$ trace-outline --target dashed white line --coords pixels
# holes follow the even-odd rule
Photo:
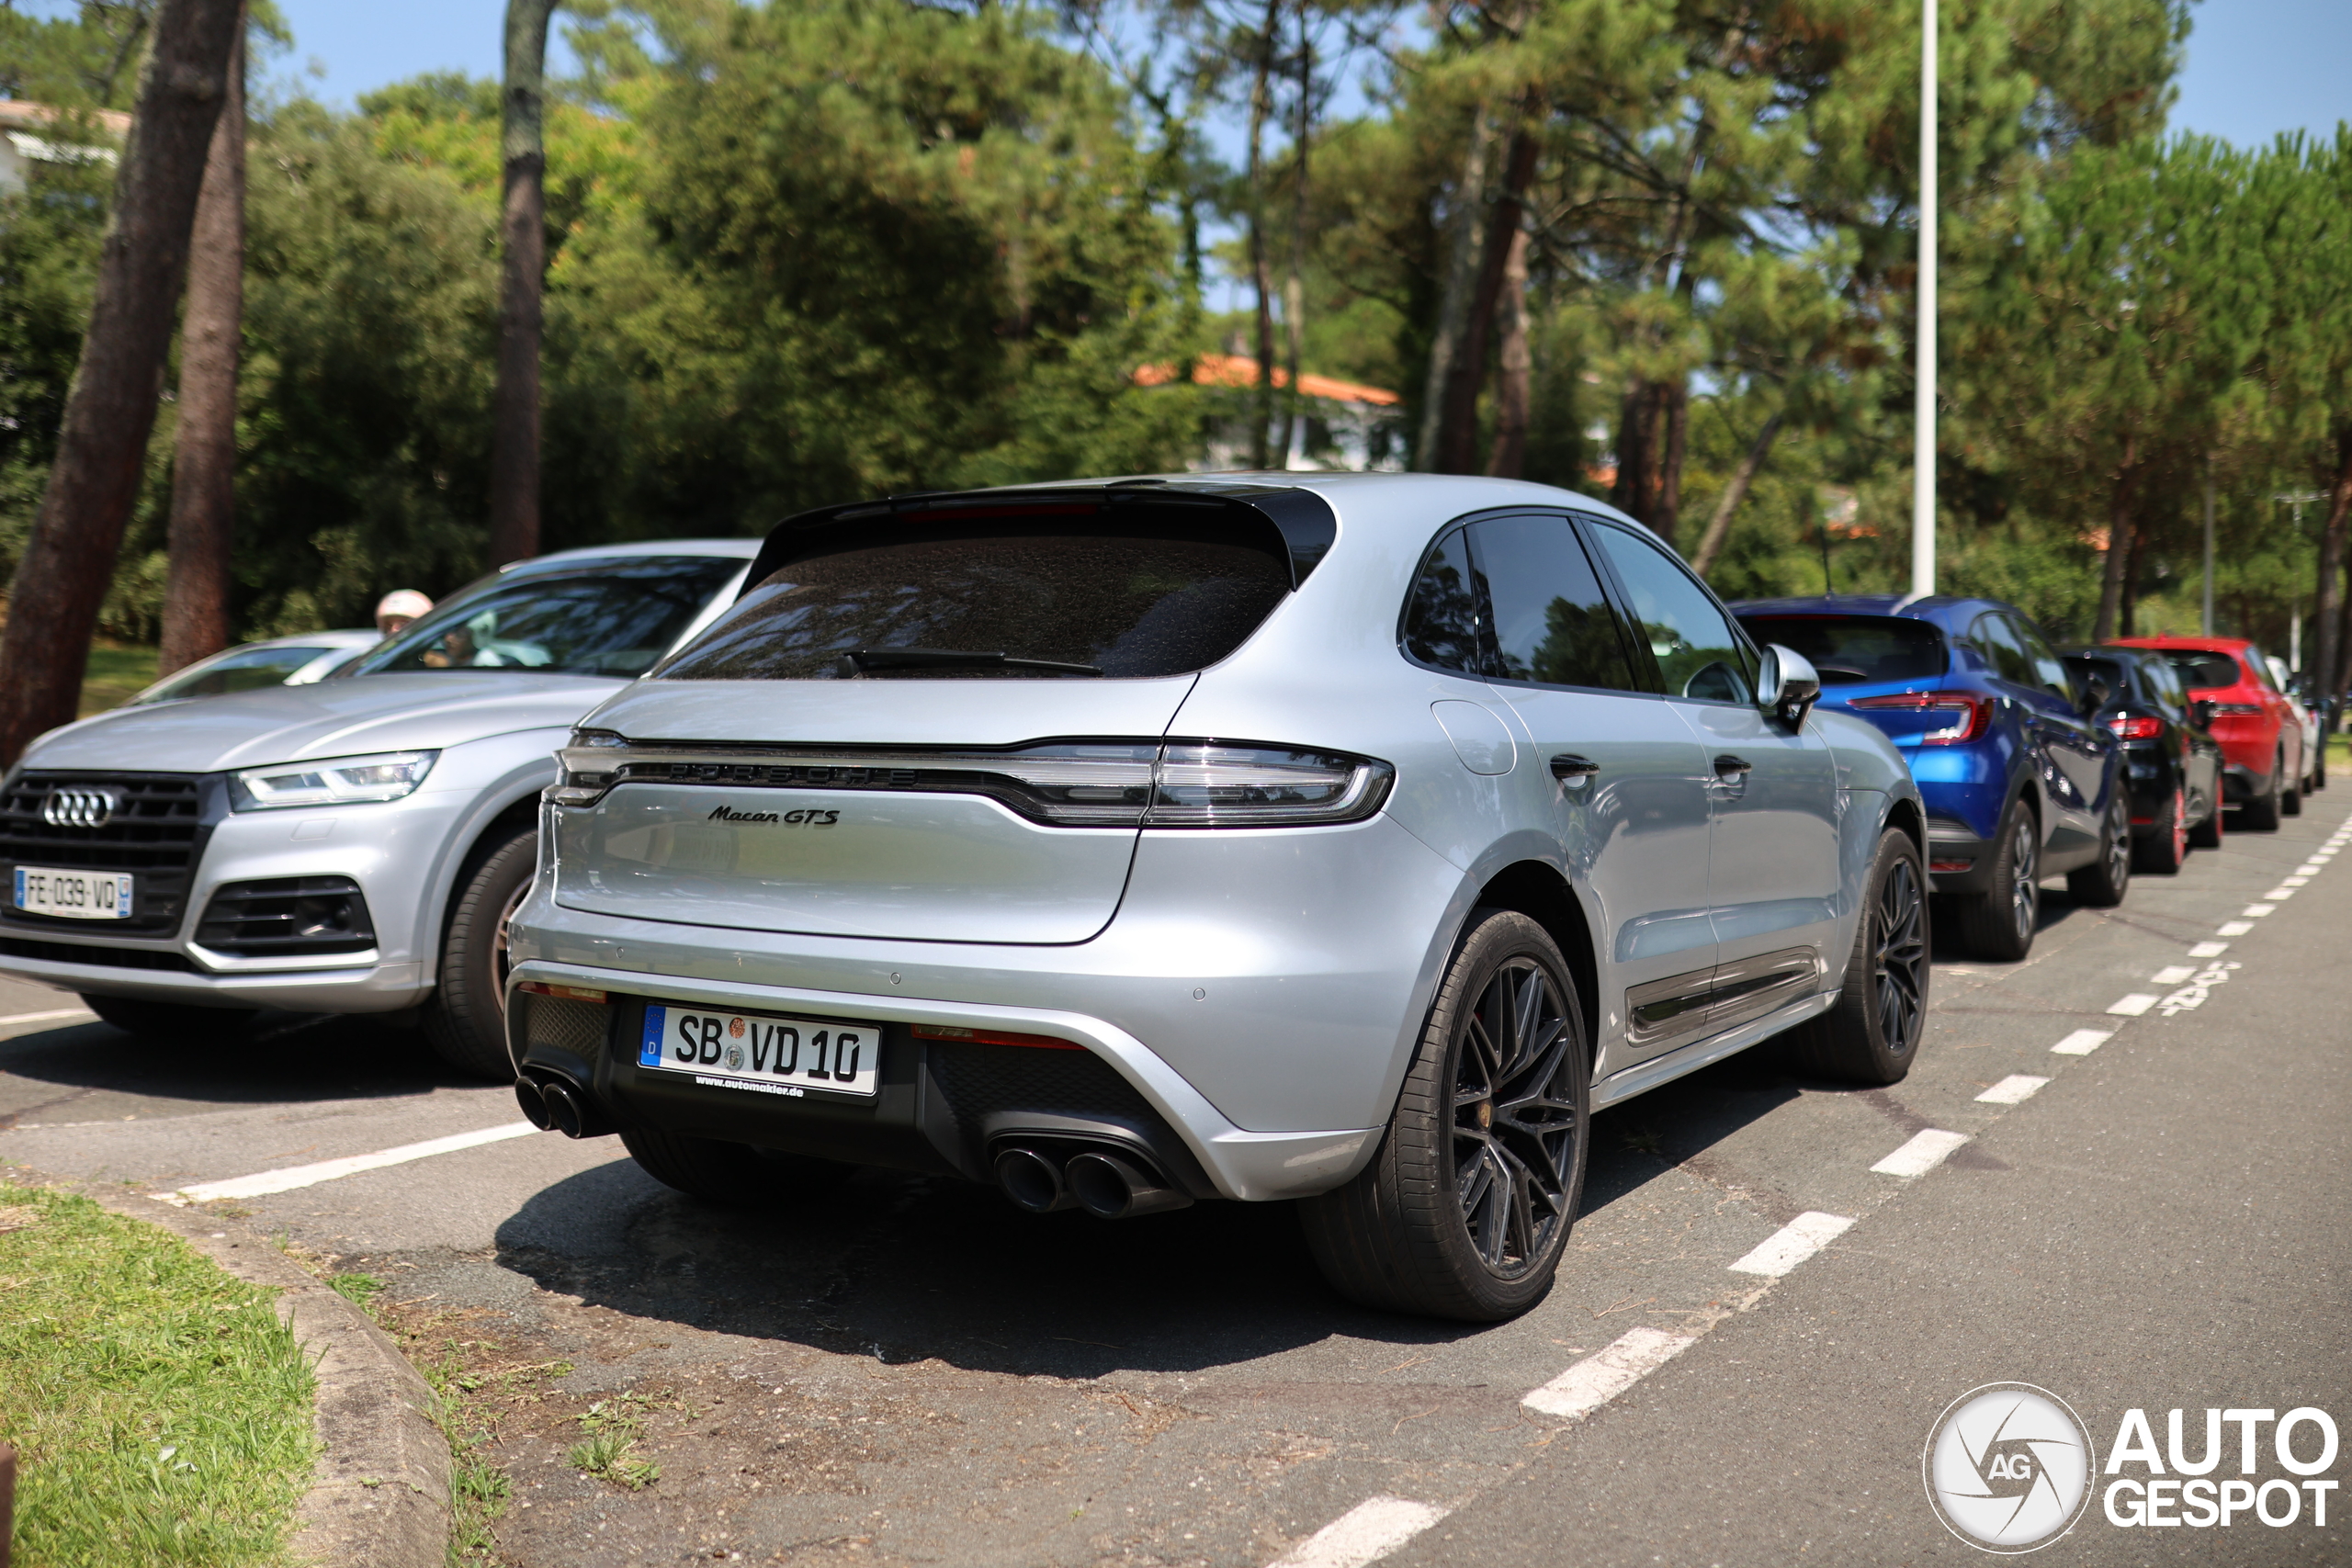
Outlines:
[[[2150,976],[2151,982],[2162,986],[2177,985],[2190,979],[2197,972],[2194,965],[2171,965],[2159,970]]]
[[[2274,905],[2290,898],[2295,896],[2297,889],[2292,886],[2282,886],[2270,890],[2263,896]]]
[[[2221,956],[2228,951],[2230,945],[2227,942],[2209,941],[2194,944],[2187,951],[2191,958],[2212,958]]]
[[[2225,937],[2234,937],[2245,935],[2255,929],[2250,921],[2236,919],[2222,923],[2217,930],[2217,934]]]
[[[1875,1173],[1905,1177],[1922,1175],[1940,1165],[1951,1153],[1969,1141],[1967,1134],[1929,1128],[1916,1134],[1903,1145],[1870,1168]]]
[[[1733,1270],[1770,1278],[1783,1277],[1854,1224],[1853,1218],[1817,1212],[1804,1213],[1728,1267]]]
[[[2016,1105],[2030,1098],[2051,1081],[2048,1077],[2019,1074],[2011,1075],[1997,1082],[1975,1098],[1980,1102],[2006,1105]]]
[[[96,1018],[96,1014],[88,1009],[74,1008],[35,1012],[0,1017],[0,1026],[74,1019]]]
[[[2052,1053],[2074,1055],[2088,1055],[2111,1037],[2113,1032],[2078,1028],[2052,1047]]]
[[[1278,1559],[1271,1568],[1358,1568],[1388,1555],[1447,1516],[1447,1509],[1402,1498],[1378,1495],[1356,1506]]]
[[[2120,998],[2106,1010],[2108,1013],[2118,1016],[2135,1017],[2143,1015],[2161,998],[2155,995],[2145,993],[2130,993]]]
[[[183,1188],[165,1196],[165,1201],[180,1204],[266,1195],[300,1189],[352,1175],[530,1134],[539,1131],[527,1122],[518,1122],[375,1152]]]
[[[1598,1409],[1695,1342],[1695,1337],[1647,1327],[1636,1327],[1599,1351],[1577,1362],[1549,1382],[1525,1395],[1521,1404],[1543,1414],[1577,1421]],[[1838,1220],[1837,1231],[1853,1223],[1849,1220]]]
[[[2246,907],[2240,912],[2245,919],[2258,919],[2275,912],[2276,903],[2256,903]]]

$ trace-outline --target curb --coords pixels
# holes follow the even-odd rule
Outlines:
[[[431,1414],[436,1401],[429,1387],[391,1340],[362,1310],[289,1259],[266,1239],[230,1223],[119,1187],[67,1180],[16,1166],[4,1171],[10,1180],[83,1195],[116,1213],[169,1230],[240,1280],[277,1291],[277,1314],[312,1359],[316,1384],[314,1427],[321,1448],[309,1489],[298,1507],[288,1550],[294,1561],[348,1568],[443,1568],[451,1527],[449,1450]]]

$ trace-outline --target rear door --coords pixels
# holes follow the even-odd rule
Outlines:
[[[2051,860],[2061,862],[2053,871],[2095,856],[2102,839],[2111,736],[2079,711],[2062,660],[2031,623],[2009,612],[1989,612],[1978,618],[1978,639],[1993,650],[1999,684],[2025,716],[2028,733],[2055,818],[2044,836]]]
[[[1585,525],[1611,569],[1671,706],[1701,743],[1708,773],[1705,789],[1712,813],[1707,898],[1720,950],[1709,1026],[1717,1031],[1761,1015],[1814,990],[1830,964],[1841,903],[1835,764],[1826,742],[1812,727],[1792,732],[1759,710],[1755,694],[1758,656],[1729,615],[1690,570],[1655,542],[1604,519],[1586,518]]]
[[[1560,837],[1569,874],[1600,908],[1606,948],[1600,1013],[1625,1032],[1600,1066],[1604,1074],[1703,1034],[1718,942],[1707,911],[1709,807],[1705,760],[1693,734],[1650,684],[1576,528],[1564,513],[1531,513],[1483,517],[1470,526],[1469,538],[1492,632],[1485,652],[1492,683],[1533,739],[1536,766],[1517,772],[1520,818],[1552,822]]]

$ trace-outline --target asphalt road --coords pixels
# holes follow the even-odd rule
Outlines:
[[[1978,1560],[1928,1504],[1921,1450],[1945,1408],[1984,1383],[2036,1384],[2078,1414],[2096,1464],[2081,1520],[2037,1562],[2347,1562],[2346,1498],[2302,1483],[2352,1478],[2352,1447],[2308,1478],[2281,1466],[2270,1421],[2231,1424],[2212,1482],[2261,1495],[2222,1529],[2111,1524],[2109,1484],[2158,1479],[2142,1459],[2105,1472],[2127,1411],[2145,1410],[2161,1457],[2169,1410],[2184,1409],[2193,1462],[2208,1410],[2322,1410],[2352,1426],[2352,1029],[2343,1016],[2352,877],[2330,846],[2352,798],[2330,790],[2275,835],[2235,834],[2173,878],[2139,878],[2121,910],[2075,909],[2053,886],[2033,958],[2018,966],[1939,962],[1929,1043],[1905,1084],[1866,1093],[1792,1077],[1765,1047],[1598,1117],[1586,1210],[1552,1295],[1516,1323],[1477,1330],[1363,1314],[1322,1289],[1285,1210],[1216,1203],[1124,1224],[1019,1214],[990,1191],[876,1172],[751,1213],[706,1210],[643,1178],[613,1141],[487,1135],[515,1121],[506,1092],[448,1078],[402,1033],[348,1021],[276,1019],[235,1046],[150,1047],[88,1020],[34,1018],[74,998],[0,983],[0,1161],[175,1190],[426,1144],[446,1151],[217,1203],[246,1224],[388,1282],[387,1314],[478,1391],[469,1415],[514,1483],[499,1545],[518,1564],[708,1561],[985,1564],[1172,1563],[1335,1568],[1362,1563],[1904,1563]],[[570,1448],[598,1430],[629,1433],[661,1477],[639,1490],[581,1474]],[[2308,1465],[2320,1439],[2307,1420],[2288,1453]]]

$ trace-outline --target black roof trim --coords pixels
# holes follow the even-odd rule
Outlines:
[[[1259,513],[1279,532],[1287,552],[1295,592],[1336,542],[1337,517],[1322,496],[1302,488],[1262,483],[1154,479],[1114,481],[1105,485],[916,492],[816,509],[790,516],[772,529],[746,573],[741,592],[746,593],[798,553],[794,546],[814,530],[868,520],[925,514],[941,521],[960,510],[992,517],[1010,508],[1100,509],[1141,502],[1157,507],[1189,504],[1221,507],[1237,503]]]

